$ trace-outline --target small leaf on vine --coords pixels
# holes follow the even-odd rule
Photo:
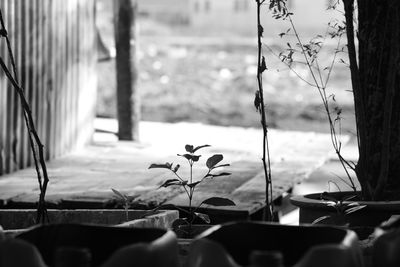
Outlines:
[[[262,26],[260,24],[258,27],[259,34],[262,38],[263,35],[263,32],[264,30]]]
[[[260,111],[261,109],[260,104],[261,106],[261,100],[260,93],[261,92],[257,91],[255,93],[254,105],[257,111]]]
[[[267,69],[266,64],[265,58],[263,55],[262,59],[259,71],[261,72],[259,73],[262,73]]]

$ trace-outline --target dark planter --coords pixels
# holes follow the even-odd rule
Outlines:
[[[189,225],[180,225],[175,229],[173,229],[176,234],[178,238],[185,239],[192,239],[197,236],[204,232],[206,230],[212,227],[214,225],[206,224],[193,224],[190,228]]]
[[[349,261],[358,263],[354,266],[361,266],[362,258],[360,250],[357,243],[358,239],[355,233],[351,231],[334,227],[324,226],[293,226],[262,222],[233,222],[212,227],[201,234],[198,238],[199,240],[204,239],[213,241],[221,245],[235,262],[242,266],[248,266],[250,254],[254,251],[258,250],[265,251],[280,251],[283,256],[285,266],[291,266],[297,263],[309,250],[318,246],[326,245],[335,246],[336,252],[339,247],[340,251],[350,255]],[[194,262],[198,261],[199,257],[207,258],[208,256],[213,257],[212,254],[216,249],[211,249],[208,255],[206,245],[203,249],[199,250],[199,255],[190,255],[190,262]]]
[[[185,266],[186,261],[188,254],[189,254],[191,245],[195,237],[201,234],[205,231],[213,226],[214,225],[206,224],[193,224],[189,230],[189,225],[180,225],[175,229],[173,229],[178,238],[178,242],[179,252],[180,262]]]
[[[97,210],[84,209],[80,210],[48,210],[49,223],[82,223],[87,224],[110,225],[125,227],[139,227],[143,228],[148,227],[167,229],[171,228],[172,224],[179,216],[177,211],[171,210],[164,210],[154,213],[144,210],[129,210],[127,215],[125,210],[117,210],[113,209],[107,210]],[[30,209],[0,209],[0,224],[5,230],[6,234],[13,235],[25,230],[29,227],[35,225],[36,214],[36,210]]]
[[[174,267],[178,265],[177,242],[175,234],[171,231],[162,229],[150,228],[129,228],[79,224],[49,224],[51,225],[36,226],[17,236],[16,238],[24,240],[32,244],[38,249],[44,260],[50,266],[55,266],[54,263],[55,254],[58,248],[73,247],[89,249],[91,256],[91,266],[99,266],[107,261],[111,262],[106,266],[116,266],[112,264],[121,263],[132,260],[132,264],[136,266],[163,266]]]
[[[348,223],[350,227],[373,227],[377,226],[384,221],[390,218],[391,215],[400,214],[400,201],[349,201],[343,201],[344,205],[348,205],[352,202],[357,202],[361,205],[366,205],[366,207],[353,213],[343,216],[338,215],[334,208],[327,205],[330,202],[326,200],[321,200],[321,194],[310,194],[302,196],[294,196],[290,199],[291,203],[299,208],[299,223],[311,223],[323,216],[329,216],[331,217],[320,222],[323,224],[333,224]],[[350,192],[339,192],[329,193],[329,195],[339,200],[349,196],[354,195],[354,192],[348,191]]]

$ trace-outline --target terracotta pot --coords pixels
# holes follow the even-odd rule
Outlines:
[[[329,201],[325,200],[321,200],[321,194],[310,194],[302,196],[294,196],[290,199],[291,203],[300,208],[299,215],[299,223],[311,223],[323,216],[330,216],[330,217],[319,222],[323,224],[343,224],[348,223],[350,227],[374,227],[386,220],[393,214],[400,214],[400,201],[344,201],[343,203],[347,205],[353,202],[357,202],[361,205],[365,205],[366,207],[350,214],[344,216],[340,216],[333,207],[328,206]],[[338,192],[330,193],[328,194],[336,199],[342,199],[348,196],[354,195],[355,193],[351,191],[346,192]]]

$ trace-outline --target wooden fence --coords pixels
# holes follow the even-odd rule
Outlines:
[[[19,81],[25,91],[26,97],[30,103],[38,134],[45,147],[46,159],[50,159],[64,154],[89,142],[93,132],[93,119],[95,114],[96,92],[96,79],[95,66],[97,56],[96,52],[95,25],[95,0],[0,0],[0,6],[14,53]],[[20,103],[17,94],[5,77],[4,73],[0,69],[0,175],[28,166],[33,164],[27,131],[24,122]],[[5,38],[0,38],[0,55],[11,69]]]

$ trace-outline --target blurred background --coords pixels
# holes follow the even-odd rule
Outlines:
[[[138,0],[137,29],[138,88],[141,104],[141,119],[145,121],[177,122],[184,121],[226,126],[260,127],[259,118],[253,104],[256,87],[257,56],[256,27],[256,2],[248,0]],[[274,20],[266,5],[262,12],[262,20],[264,27],[264,51],[268,69],[265,73],[264,80],[268,118],[270,127],[289,130],[328,132],[329,128],[318,91],[300,79],[279,60],[277,54],[287,51],[287,43],[296,44],[292,31],[280,38],[279,34],[291,27],[288,20]],[[321,69],[331,65],[338,41],[327,35],[329,22],[338,23],[344,19],[340,6],[336,9],[328,8],[337,1],[317,0],[288,0],[287,6],[294,14],[293,19],[302,41],[308,42],[317,35],[321,35],[320,39],[324,39],[324,45],[319,57]],[[97,0],[97,25],[102,40],[107,48],[109,57],[98,62],[97,69],[99,74],[98,88],[97,117],[116,118],[116,96],[115,51],[113,12],[113,0]],[[341,110],[343,133],[350,134],[354,133],[354,122],[350,78],[346,53],[338,53],[328,86],[328,95],[333,94]],[[297,73],[307,80],[312,80],[304,63],[294,64]]]

